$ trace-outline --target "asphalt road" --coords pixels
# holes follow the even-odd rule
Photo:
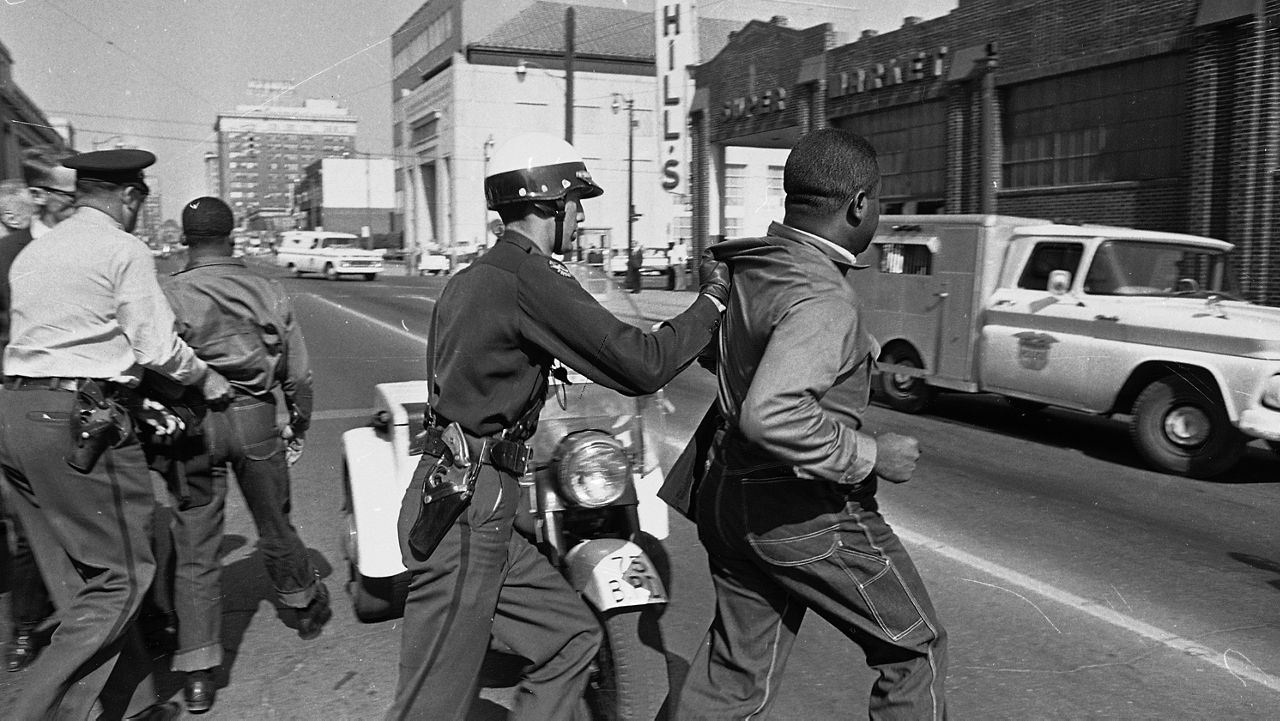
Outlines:
[[[1123,422],[1054,411],[1023,417],[992,397],[943,397],[927,416],[909,416],[876,406],[869,412],[868,429],[917,435],[925,455],[912,482],[881,489],[881,506],[920,568],[950,636],[949,699],[952,719],[1270,719],[1280,717],[1280,536],[1274,519],[1280,502],[1280,460],[1262,448],[1251,448],[1243,466],[1227,480],[1196,481],[1145,471],[1130,448]],[[340,549],[340,432],[365,422],[377,382],[419,378],[430,303],[444,280],[389,277],[370,282],[285,278],[307,335],[317,382],[317,415],[305,455],[294,471],[294,519],[334,590],[335,617],[319,639],[304,643],[283,623],[255,546],[256,535],[237,491],[232,492],[224,551],[224,641],[228,654],[217,704],[207,719],[367,719],[381,717],[394,692],[399,622],[361,624],[354,619],[343,586],[347,573]],[[774,715],[776,719],[863,718],[871,677],[858,650],[819,618],[809,617],[790,663]],[[713,596],[694,527],[674,515],[667,547],[673,561],[672,602],[662,621],[673,679],[679,683],[710,619]],[[677,410],[670,424],[673,445],[686,437],[714,391],[712,378],[695,366],[665,391]],[[499,686],[484,689],[471,719],[502,719],[511,689]],[[0,674],[0,705],[15,694],[24,674]],[[166,673],[164,687],[180,698],[180,678]]]

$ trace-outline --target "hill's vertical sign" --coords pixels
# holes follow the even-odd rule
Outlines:
[[[675,3],[658,0],[655,4],[656,38],[655,58],[658,77],[658,108],[661,125],[658,137],[662,189],[675,194],[687,194],[688,164],[687,111],[691,89],[688,67],[699,62],[698,52],[696,7],[693,0]]]

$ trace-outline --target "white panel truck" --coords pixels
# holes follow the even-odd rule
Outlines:
[[[855,277],[869,328],[882,345],[875,395],[889,406],[910,413],[922,412],[938,390],[999,394],[1026,411],[1052,406],[1095,414],[1130,416],[1129,431],[1138,452],[1150,465],[1165,472],[1201,478],[1224,474],[1237,463],[1247,442],[1260,437],[1280,454],[1280,310],[1238,300],[1230,287],[1230,243],[1192,235],[991,215],[883,216],[878,236],[860,260],[872,266]]]

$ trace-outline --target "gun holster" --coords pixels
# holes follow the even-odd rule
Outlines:
[[[424,450],[424,458],[415,472],[415,482],[423,473],[421,500],[418,516],[409,532],[408,541],[411,548],[423,560],[430,556],[471,502],[480,465],[479,459],[471,458],[465,437],[456,422],[443,429],[428,427]],[[436,457],[434,463],[427,462],[430,457]]]
[[[70,418],[71,447],[64,459],[76,471],[86,474],[92,471],[101,455],[108,449],[126,440],[129,435],[129,427],[126,413],[113,398],[109,396],[98,381],[91,379],[84,379],[76,391],[75,402]]]

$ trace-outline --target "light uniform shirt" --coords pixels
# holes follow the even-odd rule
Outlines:
[[[29,244],[15,260],[10,272],[11,302],[10,344],[5,350],[3,365],[6,376],[118,379],[140,377],[143,366],[188,385],[205,375],[208,366],[174,332],[174,315],[158,283],[154,261],[144,243],[122,230],[120,224],[98,209],[80,207],[75,214]]]

